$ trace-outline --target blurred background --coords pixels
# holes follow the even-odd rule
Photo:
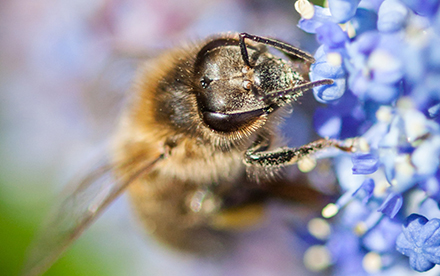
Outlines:
[[[28,246],[31,242],[40,223],[64,185],[80,172],[88,168],[86,164],[99,155],[115,124],[139,58],[151,56],[161,50],[189,40],[199,39],[218,32],[236,31],[280,38],[313,53],[317,43],[296,27],[298,16],[294,9],[292,0],[160,0],[22,0],[14,1],[2,0],[0,4],[0,256],[0,275],[18,275]],[[145,237],[132,217],[124,195],[99,219],[45,275],[288,275],[299,275],[297,265],[302,262],[302,253],[287,255],[282,252],[294,252],[295,240],[281,248],[275,242],[280,236],[289,234],[287,229],[264,230],[243,234],[243,250],[220,265],[173,253]],[[294,124],[295,128],[286,127],[286,133],[295,134],[293,142],[299,144],[307,142],[313,134],[311,121],[304,110],[309,108],[308,101],[315,101],[307,95],[286,126]],[[267,251],[265,255],[256,249],[255,240]],[[272,250],[281,252],[269,258],[267,253]],[[282,207],[274,206],[272,212],[279,213]]]

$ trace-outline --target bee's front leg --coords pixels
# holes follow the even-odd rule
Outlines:
[[[338,148],[344,151],[351,151],[353,146],[351,145],[347,145],[343,141],[331,139],[321,139],[316,141],[315,141],[297,148],[282,147],[269,151],[265,150],[265,146],[261,144],[257,144],[248,149],[245,153],[244,163],[248,166],[271,167],[281,167],[297,163],[299,160],[323,149],[333,147]]]

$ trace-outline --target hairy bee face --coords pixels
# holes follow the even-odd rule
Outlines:
[[[200,69],[198,78],[200,78],[200,93],[198,96],[201,109],[206,111],[228,113],[234,113],[242,111],[247,111],[262,108],[263,104],[257,100],[249,88],[250,76],[248,70],[240,59],[240,52],[238,46],[228,46],[213,50],[205,56]]]

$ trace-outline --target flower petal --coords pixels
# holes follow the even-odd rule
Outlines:
[[[378,13],[378,18],[377,27],[379,31],[387,33],[391,32],[395,32],[401,30],[405,25],[408,14],[408,10],[402,3],[397,0],[385,0],[380,7]]]
[[[375,172],[378,168],[380,163],[379,162],[379,157],[374,154],[370,153],[366,154],[362,153],[356,153],[352,155],[353,168],[352,169],[353,174],[370,174]]]
[[[383,203],[382,204],[378,209],[378,211],[383,213],[387,215],[391,218],[394,218],[402,206],[403,202],[403,199],[401,194],[397,193],[390,193]]]
[[[343,23],[347,21],[352,18],[355,14],[360,0],[333,0],[328,2],[329,4],[329,8],[332,15],[338,23]]]

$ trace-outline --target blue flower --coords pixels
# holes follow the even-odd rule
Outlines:
[[[362,253],[363,253],[360,249],[361,244],[357,236],[353,233],[345,229],[335,229],[329,240],[327,243],[328,250],[331,252],[333,262],[335,262],[334,275],[366,275],[362,272],[363,270],[361,265],[362,257]],[[342,239],[345,242],[341,242]]]
[[[368,9],[360,8],[356,10],[356,12],[355,16],[350,20],[350,22],[355,30],[356,35],[359,35],[365,32],[374,30],[376,29],[377,15],[374,11]]]
[[[340,27],[340,26],[334,23],[329,22],[326,24],[322,25],[316,29],[316,36],[319,43],[325,45],[326,52],[333,50],[334,51],[345,47],[345,43],[349,41],[348,36]]]
[[[362,107],[358,102],[355,96],[347,90],[339,100],[328,102],[328,106],[325,108],[319,108],[315,111],[314,118],[314,128],[320,136],[339,139],[344,139],[357,136],[362,134],[364,130],[371,126],[366,119],[366,115]],[[322,102],[321,97],[325,97],[327,99],[331,98],[330,95],[331,89],[314,91],[315,97],[318,101]],[[340,95],[336,95],[335,99]],[[321,92],[323,94],[316,94]]]
[[[314,81],[322,79],[333,79],[334,83],[331,85],[320,86],[313,89],[313,92],[316,99],[321,102],[326,103],[334,101],[340,98],[344,93],[346,89],[346,74],[344,69],[340,65],[338,66],[333,65],[327,62],[327,56],[323,46],[321,46],[318,50],[315,55],[316,62],[311,66],[310,71],[310,77],[311,81]],[[338,47],[335,45],[340,45],[339,42],[335,42],[330,39],[328,41],[329,47]]]
[[[400,0],[404,3],[417,14],[421,15],[422,16],[431,16],[435,15],[438,10],[439,4],[440,6],[440,1],[438,0]]]
[[[353,196],[357,196],[358,198],[362,199],[363,204],[366,204],[369,200],[372,197],[375,185],[374,180],[370,178],[367,178],[362,184],[353,194]]]
[[[410,265],[414,270],[422,272],[431,269],[436,264],[440,264],[440,219],[433,219],[429,220],[423,216],[416,214],[412,214],[405,220],[403,232],[398,236],[396,244],[397,246],[397,250],[410,258]]]
[[[424,141],[413,151],[411,160],[415,167],[419,175],[425,175],[429,176],[433,175],[437,172],[439,165],[440,161],[438,157],[440,154],[440,137],[436,136],[432,138]]]
[[[363,245],[372,251],[383,253],[387,253],[392,252],[395,248],[395,243],[399,234],[401,233],[401,226],[400,222],[392,220],[386,217],[385,217],[370,231],[363,237]]]
[[[314,14],[312,18],[310,19],[303,19],[303,18],[299,21],[298,26],[300,28],[306,32],[311,33],[316,33],[316,29],[325,24],[329,22],[332,22],[332,18],[329,9],[318,6],[314,6]]]
[[[321,44],[315,55],[316,63],[311,66],[310,80],[332,79],[335,84],[313,88],[315,100],[328,106],[317,108],[314,115],[314,127],[319,135],[337,139],[357,137],[363,146],[351,156],[351,164],[346,153],[334,159],[335,169],[342,195],[336,202],[325,207],[322,214],[326,219],[334,216],[333,227],[341,233],[356,233],[345,251],[356,252],[356,258],[351,259],[355,268],[362,266],[368,272],[382,270],[385,276],[387,268],[406,269],[399,252],[410,256],[411,267],[419,271],[426,271],[438,263],[440,236],[437,231],[440,220],[440,130],[440,20],[440,0],[328,0],[329,9],[315,6],[314,11],[300,20],[299,26],[308,32],[316,34],[317,41]],[[381,265],[368,267],[359,263],[359,257],[377,253],[384,254]],[[397,241],[398,252],[392,246],[398,234],[399,223],[405,225],[404,232]],[[346,264],[335,261],[334,274],[344,270]],[[419,213],[410,216],[410,220],[404,223],[402,213]],[[421,214],[427,215],[432,220],[428,221]]]
[[[385,0],[380,7],[378,13],[378,18],[377,27],[380,32],[385,32],[385,33],[398,31],[405,27],[409,13],[408,12],[408,8],[399,1],[397,0]]]
[[[338,23],[343,23],[352,18],[355,14],[360,0],[332,0],[334,1],[329,1],[329,8],[332,15]]]
[[[390,217],[390,218],[394,218],[401,208],[403,203],[403,198],[401,194],[395,193],[391,192],[393,193],[390,193],[382,204],[378,209],[378,211],[383,213]]]
[[[437,201],[440,201],[440,170],[437,170],[436,174],[419,183],[420,188],[424,191],[425,191],[426,195],[433,199]]]
[[[353,169],[352,167],[353,174],[371,174],[375,172],[379,167],[380,162],[379,161],[379,157],[374,154],[370,153],[366,154],[362,153],[356,153],[352,155]]]

